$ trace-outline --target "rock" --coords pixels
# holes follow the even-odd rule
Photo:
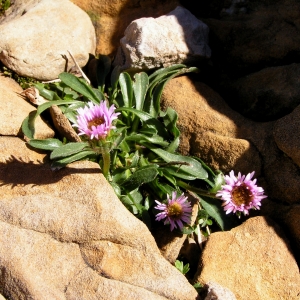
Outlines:
[[[144,224],[130,213],[116,196],[112,188],[102,175],[98,164],[87,161],[76,162],[56,172],[51,171],[46,155],[30,150],[21,139],[10,137],[0,137],[0,145],[5,145],[0,152],[0,177],[1,187],[0,216],[1,248],[0,252],[1,284],[0,292],[10,299],[98,299],[100,295],[105,299],[197,299],[197,292],[178,270],[162,257],[154,239]]]
[[[300,64],[293,63],[293,64],[276,67],[265,68],[259,71],[238,79],[222,83],[222,88],[226,93],[226,101],[231,107],[252,120],[265,122],[278,119],[292,112],[300,103],[300,96],[298,79],[300,75]]]
[[[243,8],[244,13],[240,14],[227,14],[214,18],[205,19],[204,22],[210,27],[210,45],[213,50],[213,62],[218,71],[222,70],[231,77],[236,78],[241,75],[252,73],[266,67],[278,66],[299,61],[299,55],[300,38],[298,33],[300,17],[298,13],[300,7],[300,3],[294,0],[274,1],[258,1],[239,1]],[[195,7],[190,7],[191,11],[197,10]],[[199,10],[197,16],[201,17],[201,13]],[[234,5],[234,1],[227,1]]]
[[[300,113],[300,104],[293,112],[280,119],[275,122],[273,134],[274,135],[274,139],[279,149],[292,159],[294,163],[300,167],[300,142],[298,136],[294,133],[299,132],[300,128],[300,119],[299,121]]]
[[[204,250],[195,280],[204,283],[212,281],[230,289],[238,299],[260,300],[279,299],[299,299],[299,292],[300,280],[299,269],[290,250],[288,243],[279,226],[269,218],[259,217],[249,219],[241,225],[228,232],[218,232],[211,234]]]
[[[1,106],[0,129],[0,135],[13,136],[18,136],[22,137],[23,135],[21,128],[23,120],[30,114],[28,113],[35,111],[35,107],[28,103],[21,95],[23,89],[12,79],[0,75],[0,102]],[[41,139],[45,138],[49,138],[54,136],[54,131],[38,116],[35,122],[36,129],[35,132],[35,138]]]
[[[74,4],[67,0],[62,0],[50,1],[42,0],[28,6],[25,5],[14,14],[14,18],[10,18],[7,22],[2,21],[0,28],[0,59],[4,65],[16,72],[19,75],[31,77],[41,80],[51,80],[57,78],[60,73],[64,71],[72,68],[74,64],[68,52],[69,50],[72,54],[81,68],[87,63],[90,54],[95,54],[95,31],[90,19],[87,14]],[[68,59],[68,64],[64,56],[64,54]]]
[[[259,153],[256,148],[250,140],[246,140],[247,136],[244,132],[255,128],[255,123],[249,121],[230,109],[219,95],[203,83],[192,81],[187,75],[173,79],[167,83],[162,95],[162,109],[169,107],[173,108],[178,114],[178,126],[181,132],[180,152],[186,155],[194,155],[199,157],[213,169],[228,172],[233,169],[244,173],[255,170],[258,177],[261,172],[261,162]]]
[[[300,177],[298,166],[278,148],[274,140],[273,133],[274,122],[258,123],[245,118],[228,106],[219,94],[195,77],[187,76],[183,76],[170,80],[166,85],[162,95],[162,109],[164,110],[169,106],[177,111],[179,117],[178,122],[178,127],[181,132],[180,152],[185,155],[194,155],[200,158],[213,169],[226,173],[232,170],[246,174],[253,171],[258,179],[259,185],[263,187],[267,195],[275,201],[293,204],[299,203],[300,191]]]
[[[97,39],[96,53],[101,54],[110,55],[112,59],[115,56],[125,29],[134,20],[144,17],[153,17],[155,18],[165,14],[176,8],[179,4],[179,0],[145,0],[141,1],[133,0],[127,0],[125,3],[124,0],[105,1],[91,0],[72,0],[72,2],[84,10],[90,17],[95,28]]]
[[[225,288],[218,284],[214,282],[209,282],[205,285],[207,289],[207,294],[204,300],[236,300],[236,298],[235,296],[229,289]]]
[[[113,65],[117,66],[121,66],[121,69],[146,70],[156,68],[169,66],[173,64],[187,63],[194,64],[210,57],[211,51],[208,45],[208,26],[199,20],[187,10],[179,6],[177,8],[164,16],[157,18],[143,18],[133,21],[125,30],[125,35],[120,41],[120,47]]]

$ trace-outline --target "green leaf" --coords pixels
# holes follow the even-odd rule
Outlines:
[[[33,147],[39,149],[47,150],[51,150],[51,151],[63,145],[63,144],[60,140],[53,138],[49,138],[47,139],[43,139],[45,140],[39,139],[32,139],[28,141],[28,144]]]
[[[82,103],[81,101],[69,100],[59,100],[55,101],[51,101],[44,103],[41,105],[39,105],[37,110],[29,113],[29,116],[25,118],[22,124],[22,130],[25,135],[30,138],[34,138],[35,129],[34,128],[34,124],[36,117],[42,113],[44,111],[53,105],[58,105],[71,104]]]
[[[86,150],[88,151],[82,151],[61,159],[59,160],[54,161],[51,166],[52,169],[59,169],[66,166],[68,164],[75,161],[81,160],[84,158],[86,158],[92,155],[96,155],[94,151]]]
[[[66,72],[64,72],[59,75],[59,79],[74,90],[79,93],[91,100],[93,102],[97,104],[100,102],[98,98],[94,92],[91,86],[90,86],[83,80],[77,77],[76,76]]]
[[[135,108],[138,110],[142,110],[144,105],[144,101],[146,96],[147,91],[149,82],[148,77],[148,76],[145,72],[141,72],[134,75],[135,82],[134,80],[133,85],[133,89],[135,97]]]
[[[168,74],[168,73],[181,68],[185,68],[187,66],[183,64],[176,64],[165,68],[161,68],[157,70],[149,76],[149,81],[151,82],[156,79],[159,75],[164,74]]]
[[[66,144],[55,149],[53,151],[50,156],[50,159],[56,160],[59,158],[67,157],[81,151],[85,148],[89,146],[90,145],[86,142],[73,142]]]
[[[132,84],[133,84],[129,74],[125,72],[123,73],[121,73],[119,78],[119,82],[121,89],[123,97],[124,105],[126,107],[131,107],[132,105],[133,92],[132,88]]]
[[[36,117],[36,111],[31,111],[28,116],[23,120],[21,128],[24,135],[31,139],[35,138],[34,137],[35,131],[34,125],[34,121]]]
[[[143,205],[141,203],[143,199],[142,195],[141,194],[138,190],[134,190],[132,191],[126,195],[121,197],[120,199],[127,208],[134,214],[139,214],[141,215],[144,209]]]
[[[157,167],[151,166],[149,166],[138,170],[134,173],[122,184],[122,188],[123,188],[128,191],[134,190],[143,184],[149,182],[153,181],[158,174]]]
[[[203,179],[207,178],[208,174],[207,173],[203,168],[201,164],[196,160],[190,157],[179,155],[173,154],[158,148],[153,148],[155,147],[151,146],[148,148],[155,153],[163,159],[164,161],[169,162],[183,162],[187,164],[185,165],[181,165],[180,169],[190,175],[195,177],[199,179]]]
[[[225,182],[224,178],[223,173],[221,173],[221,172],[217,174],[214,179],[214,185],[210,190],[211,193],[217,193],[220,189],[221,191],[221,186],[225,184]]]
[[[168,142],[164,141],[162,137],[157,135],[154,135],[151,137],[141,134],[134,134],[129,136],[128,137],[127,135],[126,140],[135,141],[139,144],[143,144],[143,142],[155,144],[164,147],[168,146],[169,144]]]
[[[226,223],[229,219],[221,205],[221,201],[217,199],[205,197],[200,197],[202,206],[206,211],[216,222],[222,231],[226,230],[230,227],[231,227],[229,223]]]
[[[40,96],[41,96],[48,100],[52,101],[55,100],[62,100],[57,94],[57,93],[51,90],[44,88],[44,84],[40,83],[38,83],[34,86],[38,89]]]
[[[175,177],[190,181],[192,180],[196,180],[198,178],[195,176],[191,175],[183,170],[182,169],[182,163],[181,165],[179,161],[176,166],[161,167],[160,169],[164,174],[165,177],[167,177],[167,174],[171,175],[174,177]]]
[[[154,126],[157,131],[159,134],[161,136],[166,139],[170,138],[169,137],[167,132],[164,126],[158,120],[154,118],[149,114],[145,112],[137,110],[133,108],[129,108],[123,107],[115,110],[117,112],[124,112],[122,111],[128,112],[126,111],[131,112],[139,117],[141,121],[146,122],[148,126]]]

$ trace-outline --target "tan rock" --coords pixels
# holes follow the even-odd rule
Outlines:
[[[0,116],[0,135],[15,136],[23,136],[21,129],[22,123],[25,118],[32,112],[36,110],[36,108],[30,104],[20,95],[24,90],[12,79],[0,75],[0,103],[1,107]],[[40,138],[38,139],[53,137],[55,132],[38,116],[35,122],[36,129],[35,138]]]
[[[14,299],[32,298],[43,299],[97,299],[101,292],[105,292],[103,299],[123,299],[127,293],[133,299],[196,299],[197,293],[184,276],[162,256],[145,224],[132,215],[119,200],[101,172],[98,164],[87,161],[76,162],[63,169],[54,172],[45,158],[45,154],[39,154],[29,149],[21,139],[10,137],[1,137],[1,145],[5,145],[0,152],[0,192],[1,196],[0,207],[0,233],[2,247],[0,253],[1,270],[3,274],[0,292],[6,297]]]
[[[84,1],[80,0],[72,0],[72,2],[84,10],[90,16],[96,31],[97,42],[96,53],[114,56],[120,43],[120,39],[124,36],[124,32],[127,26],[134,20],[144,17],[153,17],[155,18],[168,13],[179,5],[179,1],[177,0],[162,1],[158,0],[146,0],[142,1],[130,0],[126,1],[120,0],[108,1],[88,0]]]
[[[261,123],[250,121],[229,107],[219,94],[203,83],[188,76],[182,76],[171,80],[167,83],[162,95],[162,109],[170,107],[176,110],[179,116],[178,127],[181,132],[181,143],[179,149],[184,155],[194,155],[199,157],[206,163],[215,170],[219,169],[225,173],[231,170],[247,173],[254,171],[259,183],[265,190],[267,195],[279,202],[291,203],[299,203],[300,191],[300,177],[298,166],[277,147],[276,142],[283,149],[291,149],[295,158],[297,154],[297,144],[296,137],[291,138],[291,146],[287,145],[289,141],[282,135],[280,144],[278,138],[274,140],[273,132],[274,122]],[[294,131],[297,126],[289,132],[289,137]],[[280,131],[284,134],[284,128]],[[283,125],[288,128],[288,124]]]
[[[189,154],[198,156],[206,163],[216,170],[220,169],[225,172],[232,170],[244,172],[249,172],[249,170],[255,170],[258,176],[261,171],[261,164],[258,151],[248,139],[246,132],[255,126],[255,124],[247,120],[229,108],[221,97],[206,85],[200,82],[193,82],[187,75],[171,80],[166,86],[163,92],[162,99],[162,109],[169,107],[175,109],[179,117],[178,122],[178,126],[181,132],[181,138],[180,151],[185,155]]]
[[[258,217],[248,219],[245,223],[227,232],[217,232],[212,234],[207,243],[199,266],[199,270],[195,277],[195,281],[205,282],[212,281],[230,289],[235,295],[237,299],[264,300],[299,299],[300,291],[300,278],[299,269],[291,252],[287,241],[278,225],[268,218]]]
[[[17,14],[7,22],[3,21],[0,27],[0,59],[4,65],[11,69],[20,75],[31,77],[41,80],[51,80],[57,78],[61,72],[71,69],[74,65],[68,51],[70,51],[76,60],[80,67],[85,66],[89,58],[89,55],[95,53],[96,40],[94,28],[88,15],[78,7],[68,0],[60,0],[52,1],[42,0],[37,3],[22,4],[23,10],[18,10],[19,15]],[[68,61],[63,57],[65,55]]]

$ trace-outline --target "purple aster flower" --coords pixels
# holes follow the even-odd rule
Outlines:
[[[113,104],[109,109],[105,101],[101,101],[99,105],[94,103],[90,102],[83,108],[79,108],[77,111],[78,114],[77,119],[77,124],[74,125],[74,127],[78,127],[79,135],[87,135],[91,139],[97,139],[97,140],[106,138],[106,137],[111,129],[115,129],[116,127],[112,125],[113,120],[117,119],[117,118],[120,113],[115,113],[115,107]]]
[[[234,171],[230,171],[229,175],[224,176],[226,185],[222,185],[222,189],[216,193],[216,197],[221,197],[221,200],[225,201],[223,205],[227,215],[232,212],[239,214],[244,213],[244,215],[248,215],[250,209],[260,209],[261,204],[261,200],[267,197],[267,196],[263,194],[264,192],[263,188],[256,186],[256,179],[251,180],[255,172],[250,173],[242,176],[239,171],[237,178],[234,174]]]
[[[168,204],[163,204],[156,200],[157,206],[155,206],[155,209],[163,211],[156,215],[156,221],[161,221],[159,220],[165,219],[164,224],[170,223],[171,227],[171,231],[178,226],[181,230],[183,227],[183,222],[189,224],[192,210],[191,203],[187,201],[187,197],[184,197],[184,194],[178,197],[176,191],[173,191],[171,200],[168,194],[167,197]]]

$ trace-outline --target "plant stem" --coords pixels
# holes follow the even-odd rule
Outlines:
[[[210,198],[214,198],[218,199],[215,194],[216,193],[211,193],[205,190],[194,187],[188,184],[183,181],[179,180],[176,181],[178,185],[179,186],[187,190],[189,190],[196,193],[197,195],[202,196],[208,197]]]
[[[102,171],[105,178],[108,179],[110,167],[110,153],[108,148],[106,147],[108,146],[103,146],[105,147],[101,147],[101,152],[103,160],[103,166]]]

